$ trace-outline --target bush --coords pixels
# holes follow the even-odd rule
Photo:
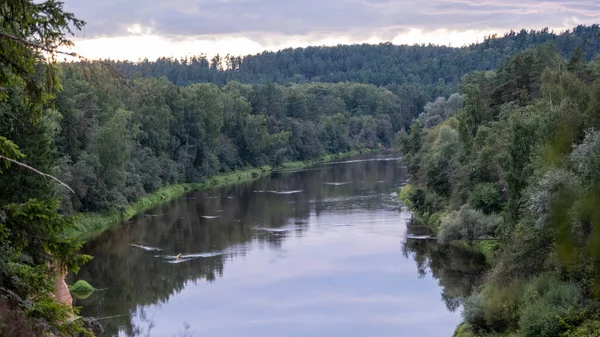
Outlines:
[[[477,331],[481,331],[486,329],[486,325],[484,313],[484,307],[479,293],[475,292],[466,298],[463,305],[463,309],[462,316],[466,324],[473,328],[473,330]],[[458,336],[456,332],[454,336]]]
[[[399,199],[405,204],[408,209],[412,210],[414,206],[411,201],[412,197],[415,193],[415,189],[413,185],[409,184],[407,184],[403,187],[402,187],[399,193]]]
[[[495,235],[498,228],[503,222],[502,216],[494,215],[487,215],[478,210],[474,210],[465,204],[459,211],[454,211],[443,218],[440,227],[438,238],[441,244],[447,244],[455,240],[465,240],[469,242],[479,239]]]
[[[463,322],[457,327],[453,335],[453,337],[475,337],[475,336],[471,330],[470,326],[467,324]]]
[[[69,287],[70,292],[77,296],[78,297],[83,299],[88,297],[93,293],[94,289],[89,283],[84,280],[78,280],[74,285],[70,286]]]
[[[480,184],[477,184],[472,191],[469,196],[468,202],[471,207],[475,209],[479,210],[486,214],[498,213],[502,210],[503,206],[503,201],[499,189],[497,185],[493,183],[484,183]]]
[[[600,336],[600,321],[596,320],[587,320],[581,324],[581,326],[572,329],[568,331],[563,334],[564,337],[595,337]]]
[[[523,305],[520,311],[520,315],[519,326],[523,336],[537,336],[544,337],[559,336],[566,328],[561,319],[561,316],[565,316],[569,310],[579,303],[581,299],[581,293],[579,288],[575,283],[569,282],[562,282],[556,276],[544,275],[531,280],[525,290],[523,298]]]
[[[516,282],[506,287],[500,288],[489,286],[484,287],[480,293],[474,293],[465,300],[463,312],[463,318],[475,334],[479,334],[487,332],[503,332],[512,330],[517,326],[519,310],[519,306],[521,302],[522,286],[520,283]]]

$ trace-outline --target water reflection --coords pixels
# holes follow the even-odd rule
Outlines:
[[[409,221],[408,230],[409,236],[414,239],[407,239],[403,247],[404,257],[412,256],[417,266],[419,276],[424,277],[430,273],[435,278],[439,280],[439,284],[442,288],[442,299],[451,312],[457,311],[463,301],[482,282],[482,278],[487,268],[484,256],[459,246],[439,246],[436,240],[431,238],[427,229],[417,225],[412,225]]]
[[[404,244],[409,213],[399,211],[398,202],[392,195],[406,179],[405,170],[397,159],[392,157],[377,157],[327,165],[304,171],[276,173],[252,183],[193,193],[153,210],[89,243],[84,251],[96,257],[76,277],[88,280],[101,291],[75,304],[83,307],[82,315],[100,317],[108,336],[209,336],[346,336],[450,335],[460,318],[455,310],[466,292],[477,283],[476,275],[481,275],[480,260],[456,248],[447,252],[439,249],[434,242],[409,240]],[[415,272],[415,264],[408,256],[416,260],[420,279]]]

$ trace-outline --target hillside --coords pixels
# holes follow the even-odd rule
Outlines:
[[[457,91],[462,76],[470,72],[496,69],[504,58],[526,49],[546,43],[553,43],[561,56],[568,57],[577,46],[581,47],[587,60],[591,60],[600,48],[599,25],[576,27],[572,30],[557,34],[545,29],[538,31],[512,31],[502,36],[489,37],[482,42],[459,48],[430,45],[394,45],[390,43],[375,45],[342,45],[331,47],[313,47],[290,49],[241,57],[219,56],[209,59],[201,55],[184,59],[161,58],[153,62],[143,60],[139,62],[120,61],[113,63],[129,77],[167,77],[172,83],[181,86],[202,82],[209,82],[221,85],[234,81],[251,84],[269,82],[282,84],[312,82],[357,82],[385,86],[403,101],[403,110],[407,110],[414,116],[418,115],[426,103],[440,96],[447,96]]]

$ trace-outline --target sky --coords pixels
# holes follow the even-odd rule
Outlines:
[[[75,35],[76,52],[90,59],[103,58],[138,60],[142,58],[155,59],[162,56],[175,57],[204,54],[210,57],[216,54],[248,55],[263,51],[312,45],[326,45],[391,42],[397,44],[430,43],[444,45],[460,46],[483,40],[484,36],[496,33],[501,34],[510,30],[549,28],[557,32],[572,28],[579,24],[600,23],[600,0],[100,0],[65,0],[65,8],[87,23],[83,30]]]

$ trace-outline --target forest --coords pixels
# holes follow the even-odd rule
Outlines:
[[[179,59],[163,57],[155,61],[141,60],[136,62],[126,61],[107,61],[125,74],[128,78],[147,77],[167,77],[172,83],[182,86],[200,82],[209,82],[222,86],[232,81],[251,84],[272,82],[282,84],[316,82],[336,83],[341,82],[365,83],[387,88],[401,100],[402,112],[416,118],[426,104],[441,96],[448,96],[456,92],[463,76],[469,72],[495,69],[505,57],[528,48],[552,42],[563,57],[568,57],[578,45],[588,60],[593,58],[600,47],[600,42],[596,37],[600,31],[600,25],[585,26],[581,25],[569,31],[558,33],[548,29],[511,31],[501,36],[497,35],[488,36],[483,41],[459,48],[433,45],[394,45],[388,42],[377,45],[364,44],[360,45],[318,46],[277,51],[245,56],[219,55],[209,58],[204,54]]]
[[[464,300],[464,321],[455,335],[589,336],[600,329],[600,216],[594,206],[600,201],[600,93],[600,61],[591,61],[600,48],[599,26],[580,26],[559,35],[546,30],[512,32],[465,47],[365,45],[289,49],[245,57],[162,59],[152,62],[86,61],[58,63],[61,48],[72,45],[69,35],[86,24],[64,10],[62,2],[17,0],[0,5],[0,264],[0,335],[37,336],[42,330],[65,336],[91,335],[89,320],[75,318],[78,310],[59,303],[52,294],[57,276],[76,271],[92,257],[78,254],[82,241],[69,235],[81,213],[117,211],[165,186],[205,181],[218,174],[320,158],[326,154],[399,147],[414,180],[400,194],[419,220],[433,228],[442,246],[462,242],[485,252],[492,267],[485,285]],[[428,247],[416,247],[425,255]]]
[[[599,331],[600,296],[600,219],[598,211],[600,140],[598,132],[600,120],[600,61],[587,62],[583,50],[577,47],[569,58],[565,60],[551,45],[542,45],[519,53],[504,60],[496,70],[470,73],[462,78],[459,94],[464,95],[464,107],[457,110],[443,98],[430,104],[413,123],[409,133],[401,133],[396,140],[413,179],[400,193],[403,200],[417,215],[416,220],[433,228],[440,244],[453,245],[462,242],[485,254],[491,266],[484,285],[464,299],[463,322],[454,336],[595,336]]]

